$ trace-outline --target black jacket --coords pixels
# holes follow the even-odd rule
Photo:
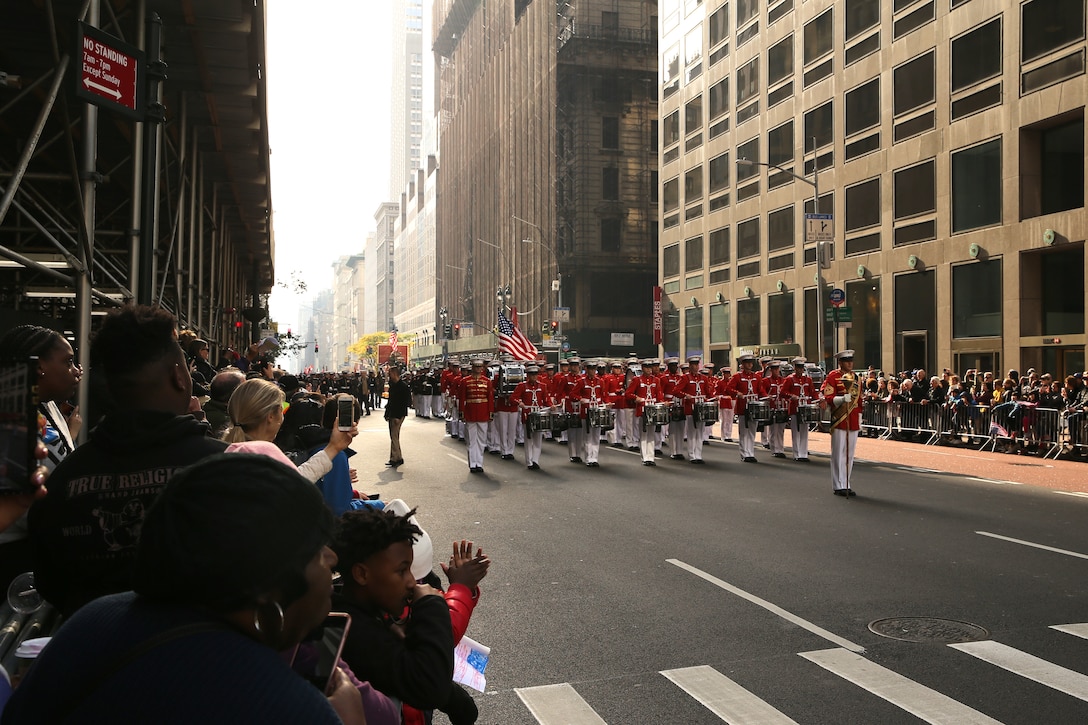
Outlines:
[[[47,479],[48,496],[30,507],[29,522],[34,558],[36,588],[66,617],[93,598],[131,589],[130,575],[144,514],[175,471],[210,455],[224,451],[227,444],[206,436],[208,426],[195,420],[191,415],[177,416],[167,412],[141,411],[116,411],[107,415],[91,434],[90,439],[64,459]]]
[[[406,417],[412,401],[410,388],[402,379],[395,382],[390,381],[388,388],[388,399],[386,407],[385,419],[398,418]]]

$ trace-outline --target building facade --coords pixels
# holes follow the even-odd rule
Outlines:
[[[391,38],[392,54],[392,69],[390,106],[391,138],[389,199],[397,199],[404,190],[423,161],[421,154],[424,112],[423,105],[424,82],[423,71],[423,0],[393,0],[391,9],[393,25]]]
[[[568,344],[584,354],[624,354],[632,349],[651,349],[650,324],[657,249],[656,158],[656,0],[606,0],[569,3],[461,0],[439,0],[435,3],[433,46],[436,55],[439,140],[442,170],[437,201],[437,305],[447,310],[452,324],[481,335],[480,349],[493,348],[498,305],[517,307],[522,328],[540,343],[557,307],[570,308],[562,329]]]
[[[849,324],[826,323],[822,349],[854,348],[860,364],[891,370],[1044,369],[1059,375],[1085,370],[1085,275],[1084,110],[1087,98],[1084,0],[1030,0],[1016,3],[979,0],[808,0],[661,1],[661,283],[665,291],[664,352],[699,353],[725,363],[739,350],[797,343],[811,360],[820,359],[818,312],[816,244],[806,241],[806,213],[831,214],[834,230],[824,282],[844,291]]]
[[[334,284],[332,290],[331,348],[332,354],[328,370],[353,370],[355,366],[355,358],[348,349],[363,335],[362,327],[365,299],[365,276],[364,254],[342,256],[333,265]]]
[[[427,168],[417,170],[414,181],[409,184],[400,204],[401,213],[397,221],[394,246],[395,308],[394,321],[401,337],[414,332],[417,345],[434,345],[438,339],[435,317],[435,207],[437,180],[439,171],[435,157],[429,156]]]

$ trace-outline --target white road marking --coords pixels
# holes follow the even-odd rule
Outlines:
[[[464,463],[467,460],[459,456],[456,456],[452,454],[447,454],[449,457],[460,462]]]
[[[671,681],[724,721],[741,725],[796,725],[796,721],[786,716],[755,695],[712,668],[706,665],[664,671],[660,673]]]
[[[1052,625],[1051,628],[1060,631],[1086,639],[1088,639],[1088,623],[1082,623],[1078,624],[1058,625]]]
[[[697,568],[676,559],[667,559],[666,562],[685,570],[725,590],[751,602],[784,619],[830,642],[853,652],[864,652],[865,648],[830,632],[774,604],[734,586]]]
[[[978,724],[1000,725],[999,721],[993,719],[951,698],[846,650],[837,649],[799,653],[802,657],[893,704],[927,722],[945,724]]]
[[[605,721],[596,714],[568,682],[554,685],[514,689],[517,695],[541,725],[606,725]]]
[[[1052,547],[1028,541],[1022,540],[982,531],[975,531],[976,534],[1040,549],[1084,559],[1088,559],[1088,554],[1081,553]]]
[[[1019,482],[993,479],[968,476],[966,480],[972,480],[987,483],[1006,485],[1023,485]]]
[[[1063,495],[1075,496],[1080,497],[1084,497],[1088,498],[1088,493],[1084,492],[1055,491],[1055,493]]]
[[[937,470],[918,467],[906,466],[896,466],[900,470],[922,473],[937,474],[942,472]]]
[[[1088,701],[1088,675],[1073,671],[1003,644],[990,640],[953,644],[947,646],[966,653],[1026,678],[1070,695],[1084,701]]]

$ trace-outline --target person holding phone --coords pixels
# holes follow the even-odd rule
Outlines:
[[[6,360],[25,361],[37,357],[36,383],[39,401],[40,440],[46,452],[41,464],[47,472],[52,471],[76,446],[76,439],[83,424],[78,406],[63,412],[60,407],[75,396],[83,373],[70,343],[58,331],[35,325],[22,325],[9,329],[0,339],[0,348]],[[33,568],[32,555],[26,511],[35,495],[39,497],[44,493],[37,493],[23,499],[27,506],[7,509],[20,512],[0,534],[0,591],[5,591],[14,577]]]
[[[360,692],[344,670],[336,670],[329,696],[293,672],[280,653],[297,645],[307,633],[322,624],[330,610],[335,554],[327,545],[335,523],[319,493],[294,470],[264,455],[215,455],[177,473],[146,514],[133,568],[133,591],[103,597],[88,604],[64,624],[9,700],[0,722],[119,722],[193,723],[197,722],[351,724],[366,723]]]
[[[388,399],[385,411],[384,418],[388,424],[390,441],[390,458],[386,465],[394,468],[404,463],[403,455],[400,443],[400,431],[411,401],[411,391],[408,385],[402,380],[400,368],[396,366],[391,366],[388,372]]]

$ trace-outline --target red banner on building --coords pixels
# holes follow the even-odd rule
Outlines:
[[[653,337],[655,345],[662,345],[663,322],[662,305],[663,290],[661,286],[654,286],[653,291]]]
[[[409,347],[405,344],[398,345],[394,354],[393,348],[386,344],[379,344],[378,349],[378,364],[382,366],[392,363],[407,366],[409,359]]]

